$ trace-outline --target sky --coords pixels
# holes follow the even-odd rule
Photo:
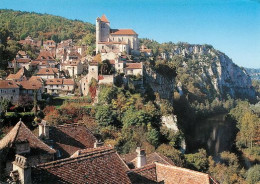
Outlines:
[[[260,0],[0,0],[0,9],[10,9],[56,15],[62,16],[71,19],[77,19],[94,24],[97,17],[105,14],[109,20],[112,28],[132,28],[139,34],[139,38],[148,38],[153,39],[161,43],[171,41],[175,43],[180,42],[187,42],[193,44],[210,44],[230,57],[239,66],[255,68],[260,68]]]

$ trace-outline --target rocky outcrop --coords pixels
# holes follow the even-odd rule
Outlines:
[[[219,97],[225,97],[229,95],[236,98],[242,98],[255,99],[255,91],[252,85],[251,78],[247,73],[245,69],[241,68],[235,64],[233,62],[230,58],[223,53],[215,49],[209,45],[195,45],[183,43],[184,44],[178,44],[173,46],[171,51],[163,54],[166,58],[170,59],[177,55],[187,59],[185,60],[189,62],[183,62],[183,67],[185,68],[190,67],[189,71],[193,71],[194,67],[197,71],[193,73],[188,73],[192,78],[196,79],[196,81],[201,88],[214,88],[215,93],[217,93]],[[179,91],[180,86],[177,86]],[[183,82],[182,85],[186,85]],[[177,83],[181,81],[176,81]]]
[[[144,84],[145,86],[149,85],[152,89],[154,93],[158,93],[161,99],[166,99],[170,101],[170,103],[173,99],[173,94],[175,86],[174,77],[169,77],[163,76],[163,75],[158,73],[154,70],[148,66],[145,66],[144,69]]]

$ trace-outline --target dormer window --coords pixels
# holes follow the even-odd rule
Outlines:
[[[28,141],[26,140],[24,141],[18,142],[15,144],[15,148],[16,154],[20,154],[29,153],[30,151],[30,146]]]

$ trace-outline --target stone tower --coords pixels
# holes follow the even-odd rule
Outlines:
[[[101,21],[99,17],[96,19],[96,55],[98,52],[98,43],[100,42],[101,34],[100,25],[101,27]]]
[[[89,84],[92,78],[93,78],[97,80],[98,82],[98,64],[96,63],[90,63],[88,69],[89,70],[88,73],[88,80]]]
[[[98,53],[98,43],[101,42],[107,42],[109,41],[110,29],[110,23],[106,17],[107,16],[103,15],[102,16],[100,19],[99,16],[96,20],[96,53]]]

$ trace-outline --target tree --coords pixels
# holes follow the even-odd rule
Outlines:
[[[26,94],[27,95],[21,95],[18,100],[18,105],[24,109],[24,113],[26,110],[26,108],[31,107],[33,104],[33,100],[30,96]]]
[[[157,149],[156,151],[171,159],[176,165],[177,166],[183,167],[184,165],[184,158],[180,151],[176,149],[169,145],[165,144],[161,144]]]
[[[209,164],[207,154],[205,149],[198,149],[200,150],[196,153],[192,154],[186,154],[185,157],[186,162],[189,168],[204,172],[206,172],[208,170]]]
[[[248,183],[249,184],[256,184],[260,182],[260,165],[256,164],[258,165],[256,165],[252,167],[247,171],[247,175],[246,180]]]
[[[8,99],[4,98],[5,99],[2,99],[0,103],[2,112],[7,112],[8,108],[10,107],[11,103]]]
[[[111,109],[112,109],[111,106],[107,105],[103,105],[101,106],[97,106],[96,109],[95,117],[97,121],[100,126],[106,126],[113,125],[117,124],[114,122],[116,121],[115,114]]]

